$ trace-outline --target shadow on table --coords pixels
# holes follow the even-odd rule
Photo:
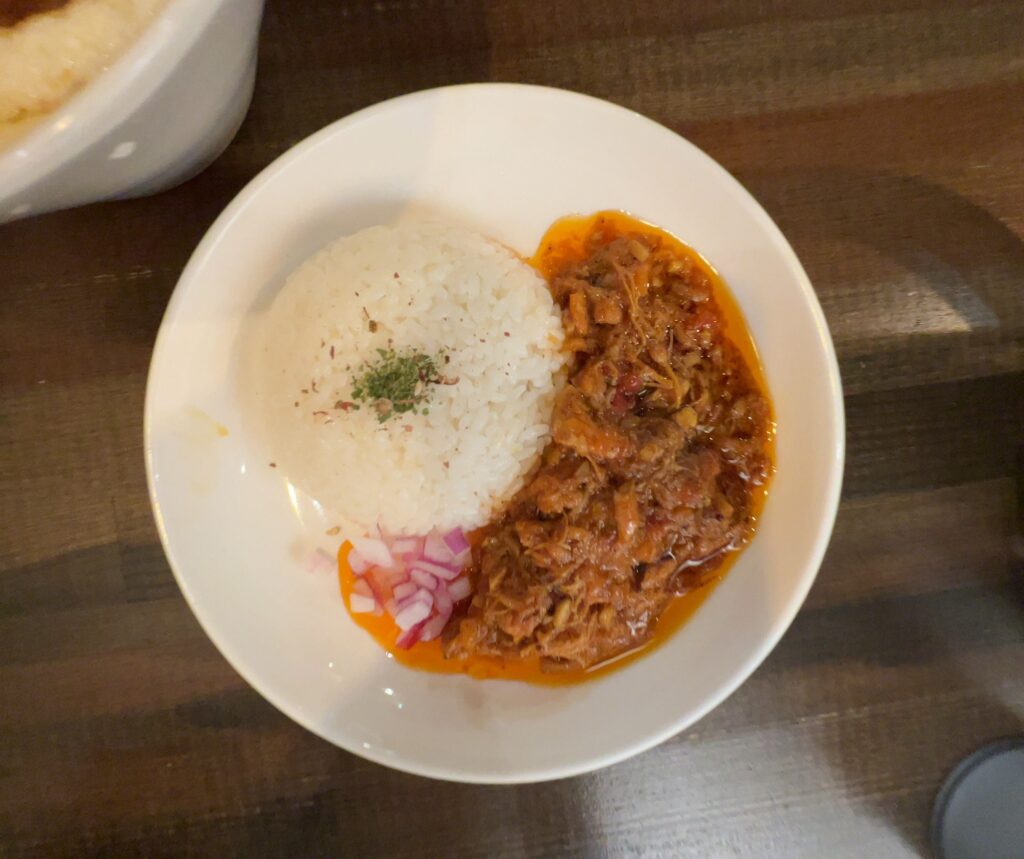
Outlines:
[[[835,277],[831,260],[813,257],[813,246],[840,243],[840,253],[856,253],[857,246],[908,271],[943,298],[971,328],[1017,328],[1024,324],[1024,308],[1019,299],[1019,286],[1024,278],[1024,241],[993,214],[951,189],[917,177],[836,168],[814,170],[749,172],[740,177],[777,220],[799,254],[807,251],[815,263],[807,265],[813,282],[818,274],[823,283]]]
[[[1024,553],[1020,541],[1020,520],[1015,518],[1017,535],[1010,534],[1010,576],[944,592],[894,596],[802,614],[779,649],[782,660],[842,662],[849,666],[841,686],[817,689],[821,712],[849,710],[849,686],[862,682],[863,666],[884,683],[914,682],[909,666],[939,663],[950,667],[945,692],[934,693],[938,703],[931,721],[921,725],[920,707],[890,707],[885,725],[867,712],[863,720],[845,720],[822,741],[822,753],[854,802],[901,836],[908,845],[927,855],[927,830],[932,801],[944,775],[961,756],[994,737],[1024,732],[1024,714],[999,696],[999,678],[968,671],[964,655],[983,656],[988,648],[1017,644],[1024,638]],[[935,350],[956,342],[946,355],[954,371],[965,343],[980,324],[1013,342],[1024,321],[1019,285],[1024,282],[1024,243],[996,217],[952,191],[916,178],[835,170],[757,173],[741,177],[770,211],[798,211],[799,220],[779,220],[799,253],[802,244],[841,243],[844,254],[858,245],[913,272],[951,306],[972,330],[950,334],[901,334],[899,351]],[[1024,510],[1024,462],[1018,461],[1016,477]],[[866,331],[858,340],[885,347],[886,340]],[[1022,445],[1024,438],[991,441],[994,444]],[[934,462],[935,474],[946,474],[948,462]],[[1019,367],[996,367],[988,372],[1016,371]],[[902,774],[908,776],[907,784],[891,783]],[[900,676],[885,676],[889,668],[902,670]]]

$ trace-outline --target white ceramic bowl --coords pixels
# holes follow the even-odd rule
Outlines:
[[[523,782],[569,776],[612,763],[652,746],[696,721],[730,694],[765,658],[796,614],[815,576],[830,534],[841,483],[844,435],[841,393],[833,347],[818,302],[798,260],[777,227],[744,189],[710,158],[662,126],[616,106],[577,94],[529,86],[477,85],[420,92],[366,109],[317,133],[271,165],[234,200],[199,245],[171,300],[156,345],[146,394],[145,443],[151,498],[167,555],[188,603],[225,657],[266,698],[306,728],[359,755],[409,772],[468,782]],[[303,562],[317,544],[334,552],[323,514],[272,468],[247,404],[243,342],[256,317],[297,263],[337,236],[423,209],[472,225],[528,255],[550,223],[563,214],[622,208],[676,233],[716,265],[739,300],[762,354],[778,420],[778,468],[758,535],[689,624],[653,654],[594,682],[556,688],[415,672],[394,663],[346,616],[332,566],[310,571]]]
[[[257,40],[264,0],[173,0],[117,62],[25,135],[0,151],[0,222],[105,199],[140,196],[173,186],[202,170],[226,147],[242,122],[251,100],[255,75]]]

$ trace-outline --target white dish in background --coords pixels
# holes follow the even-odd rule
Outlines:
[[[817,299],[795,255],[776,226],[745,190],[711,159],[674,133],[630,111],[575,93],[520,85],[471,85],[416,93],[369,108],[324,129],[279,159],[244,189],[211,228],[181,277],[158,336],[146,394],[145,443],[150,492],[162,540],[187,601],[224,656],[266,698],[306,728],[358,755],[411,773],[470,782],[532,782],[582,773],[641,752],[690,725],[727,697],[762,661],[789,626],[811,585],[828,542],[839,496],[845,444],[841,392],[833,348]],[[335,237],[417,210],[440,214],[478,229],[529,256],[549,224],[565,214],[620,208],[674,233],[716,265],[740,303],[763,358],[778,423],[777,472],[756,538],[689,623],[664,645],[626,668],[585,684],[552,688],[416,672],[395,664],[345,612],[333,568],[306,569],[310,550],[318,544],[333,552],[324,517],[273,469],[246,406],[242,342],[254,319],[296,265]]]
[[[225,148],[240,127],[251,101],[255,77],[257,42],[264,0],[171,0],[133,44],[113,64],[55,110],[42,116],[26,133],[0,148],[0,222],[107,199],[141,196],[174,186],[202,170]]]

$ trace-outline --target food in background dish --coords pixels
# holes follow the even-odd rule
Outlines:
[[[0,0],[0,143],[12,138],[58,107],[69,97],[104,71],[142,32],[168,0]]]
[[[470,230],[433,221],[413,220],[391,227],[374,227],[339,240],[315,255],[290,276],[268,311],[258,342],[259,400],[277,470],[333,514],[345,534],[419,535],[482,526],[519,487],[549,438],[549,419],[564,361],[560,316],[543,279],[529,265],[506,248]]]

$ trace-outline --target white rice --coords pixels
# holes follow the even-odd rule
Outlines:
[[[0,28],[0,123],[20,123],[33,116],[53,110],[72,94],[108,67],[146,27],[168,0],[74,0],[62,9],[30,16],[11,28]]]
[[[339,240],[315,255],[291,275],[271,306],[259,339],[259,394],[276,463],[292,483],[330,510],[341,526],[369,533],[378,525],[389,533],[422,534],[433,528],[474,527],[486,523],[495,507],[517,490],[549,438],[551,411],[563,364],[561,320],[542,277],[510,251],[478,233],[438,222],[416,221],[393,227],[374,227]],[[428,415],[403,413],[380,424],[372,409],[336,410],[337,401],[351,399],[353,377],[363,363],[391,344],[397,349],[450,356],[442,371],[458,384],[432,386]]]

